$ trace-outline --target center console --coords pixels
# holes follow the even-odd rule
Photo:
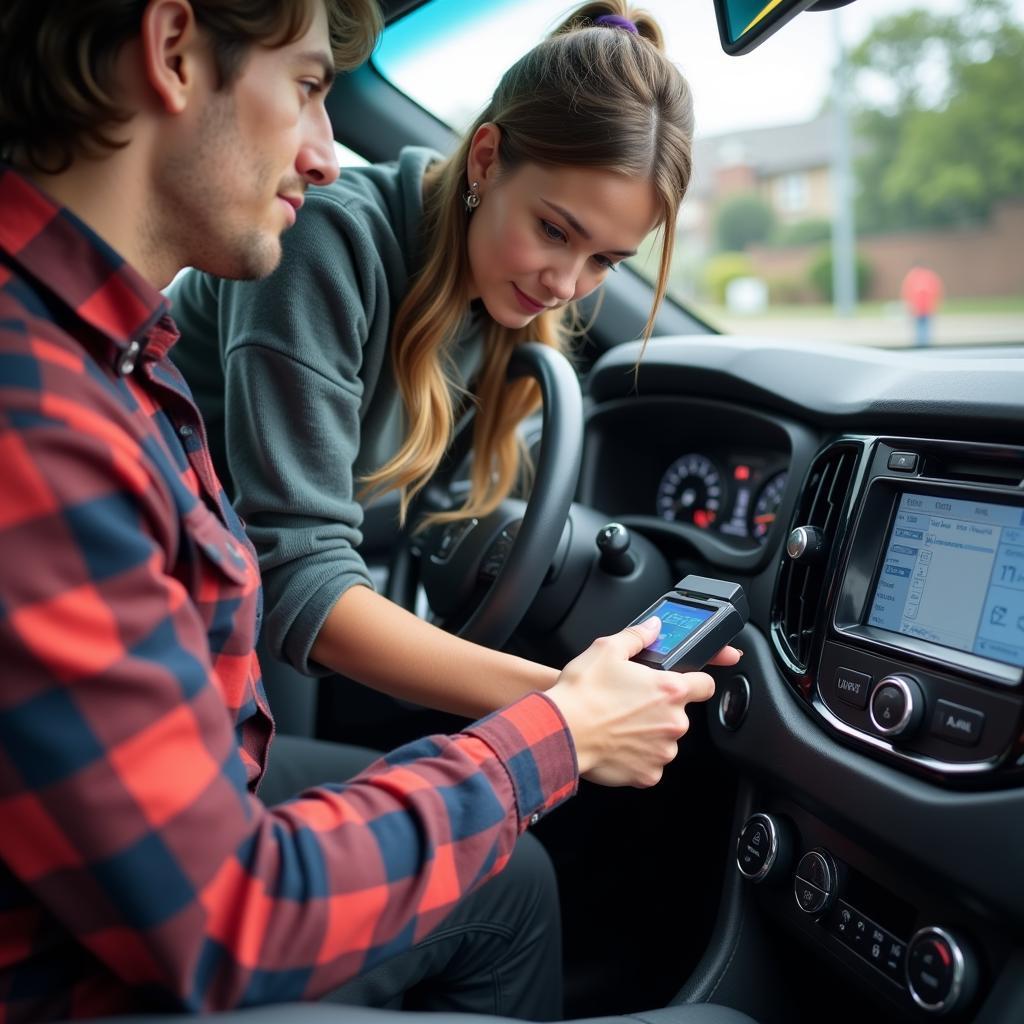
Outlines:
[[[999,906],[973,899],[968,873],[982,868],[998,835],[950,836],[967,818],[944,820],[941,807],[970,805],[976,820],[999,821],[978,810],[1024,786],[1024,448],[909,438],[845,436],[818,454],[803,484],[774,590],[770,639],[775,660],[800,705],[830,741],[881,763],[877,768],[894,779],[890,790],[914,794],[888,803],[924,829],[920,842],[955,845],[967,854],[934,876],[918,868],[935,857],[907,854],[916,845],[900,822],[901,859],[885,851],[885,836],[865,802],[838,791],[827,801],[794,801],[785,788],[761,791],[753,814],[737,834],[736,869],[758,892],[758,903],[824,957],[841,963],[906,1020],[942,1015],[963,1019],[983,1002],[1011,953]],[[1017,882],[1006,876],[988,888],[990,896]]]
[[[794,683],[818,717],[845,740],[944,783],[1015,784],[1024,762],[1021,731],[1024,686],[1024,451],[1008,446],[966,445],[920,439],[862,439],[859,469],[850,475],[844,515],[835,517],[830,535],[813,524],[795,524],[787,558],[796,565],[814,549],[823,568],[820,574],[818,632],[807,649],[806,663],[792,672]],[[777,632],[785,649],[785,628]]]

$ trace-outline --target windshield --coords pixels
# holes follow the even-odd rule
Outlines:
[[[669,295],[723,331],[883,346],[1024,343],[1024,0],[860,0],[835,12],[804,12],[752,53],[730,58],[719,48],[713,3],[652,0],[642,5],[659,19],[669,53],[691,82],[697,115],[693,181],[680,213]],[[486,103],[501,73],[567,14],[548,0],[486,0],[471,7],[460,0],[434,0],[389,27],[374,60],[384,76],[456,130],[464,130]],[[633,267],[650,280],[658,266],[641,252]]]

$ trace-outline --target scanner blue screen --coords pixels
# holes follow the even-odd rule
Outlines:
[[[685,604],[669,600],[663,600],[650,612],[648,617],[657,616],[661,621],[661,631],[656,641],[648,646],[647,650],[663,655],[668,653],[693,633],[714,614],[714,609]]]

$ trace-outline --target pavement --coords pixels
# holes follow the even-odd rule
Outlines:
[[[741,315],[716,313],[711,319],[712,324],[729,333],[761,337],[819,341],[880,347],[909,347],[913,345],[914,331],[912,321],[902,316],[859,316],[848,318],[825,316]],[[951,313],[937,316],[933,324],[932,343],[933,347],[983,345],[1024,344],[1024,312],[991,314]]]

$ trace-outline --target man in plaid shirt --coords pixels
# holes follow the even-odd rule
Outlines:
[[[338,172],[324,98],[335,68],[358,65],[372,46],[378,23],[373,0],[137,0],[6,0],[0,18],[0,453],[5,475],[0,516],[0,1019],[41,1021],[154,1007],[196,1011],[320,997],[381,964],[413,962],[398,988],[451,966],[424,958],[421,941],[491,888],[464,898],[504,868],[526,826],[575,792],[579,772],[608,784],[653,785],[687,727],[685,703],[712,695],[709,676],[655,673],[627,660],[657,635],[657,621],[600,641],[568,666],[548,694],[532,694],[454,736],[435,736],[386,756],[348,783],[332,782],[270,807],[256,796],[274,731],[254,652],[262,599],[254,552],[212,469],[201,419],[168,355],[177,335],[159,290],[186,264],[229,278],[269,274],[307,186],[331,182]],[[439,1005],[546,1014],[552,1003],[497,1004],[467,983],[465,996]],[[500,924],[507,933],[529,927],[522,916]]]

